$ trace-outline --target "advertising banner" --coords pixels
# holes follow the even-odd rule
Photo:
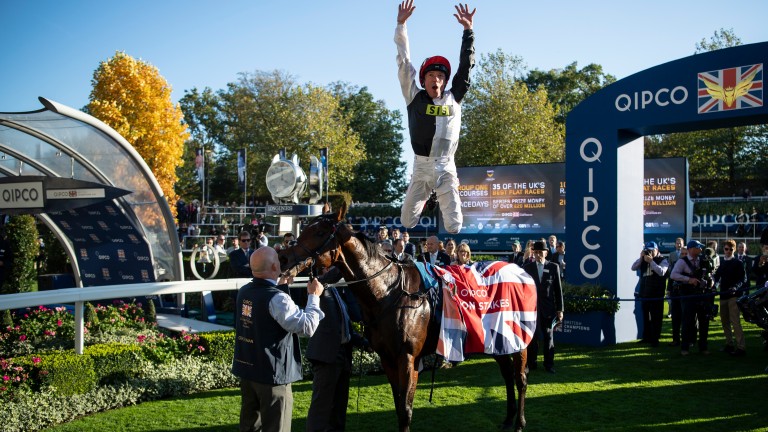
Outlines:
[[[456,168],[460,182],[459,193],[461,198],[464,221],[461,232],[454,240],[468,243],[475,251],[509,251],[516,239],[522,243],[530,239],[538,239],[552,234],[562,237],[565,232],[565,213],[566,197],[565,164],[561,163],[518,165],[466,167]],[[661,245],[662,251],[673,248],[676,236],[685,237],[686,230],[688,190],[686,158],[661,158],[657,159],[646,159],[644,163],[644,227],[645,241],[655,241]],[[441,239],[450,236],[438,223]]]

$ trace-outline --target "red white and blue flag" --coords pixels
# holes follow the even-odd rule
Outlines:
[[[763,64],[754,64],[700,73],[698,75],[698,114],[759,107],[763,106]]]
[[[532,278],[517,265],[504,262],[478,262],[469,266],[457,265],[434,269],[443,281],[443,315],[437,352],[450,361],[464,361],[464,354],[481,353],[495,355],[510,354],[519,352],[526,348],[532,339],[536,328],[537,297],[535,284]]]

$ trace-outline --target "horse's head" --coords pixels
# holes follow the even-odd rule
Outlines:
[[[337,236],[337,232],[344,224],[347,207],[344,203],[337,213],[329,213],[318,216],[303,228],[294,245],[277,253],[283,274],[293,270],[297,273],[307,267],[314,266],[323,268],[331,266],[340,256],[339,243]]]

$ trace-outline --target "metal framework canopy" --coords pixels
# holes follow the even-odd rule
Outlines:
[[[171,211],[155,178],[142,158],[128,142],[110,127],[90,115],[41,97],[44,108],[38,111],[15,113],[0,113],[0,177],[6,188],[0,187],[0,202],[4,208],[1,212],[34,212],[55,234],[66,250],[72,264],[77,286],[92,286],[183,279],[181,252]],[[15,198],[8,188],[25,184],[40,203],[24,203],[23,186],[18,186]],[[79,207],[51,205],[56,198],[77,200]],[[38,183],[41,190],[32,192]],[[122,189],[121,193],[109,193]]]

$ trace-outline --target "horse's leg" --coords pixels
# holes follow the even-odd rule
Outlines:
[[[525,349],[520,352],[513,354],[513,366],[515,381],[517,388],[519,401],[518,404],[518,415],[515,430],[518,432],[522,431],[526,424],[524,412],[525,402],[527,387],[527,376],[525,372],[527,361],[527,349]]]
[[[517,412],[515,396],[515,382],[513,362],[509,355],[501,355],[497,356],[493,356],[499,367],[500,371],[505,383],[507,412],[506,417],[501,425],[502,430],[510,430],[514,425]]]
[[[400,391],[395,402],[397,407],[400,432],[409,432],[412,418],[412,406],[418,380],[418,373],[415,369],[414,364],[414,356],[408,353],[404,353],[398,360],[399,382],[399,387]]]
[[[399,425],[404,414],[401,408],[400,399],[399,395],[403,392],[400,391],[401,386],[400,379],[401,375],[397,364],[394,365],[389,362],[386,362],[382,359],[381,363],[390,385]]]

